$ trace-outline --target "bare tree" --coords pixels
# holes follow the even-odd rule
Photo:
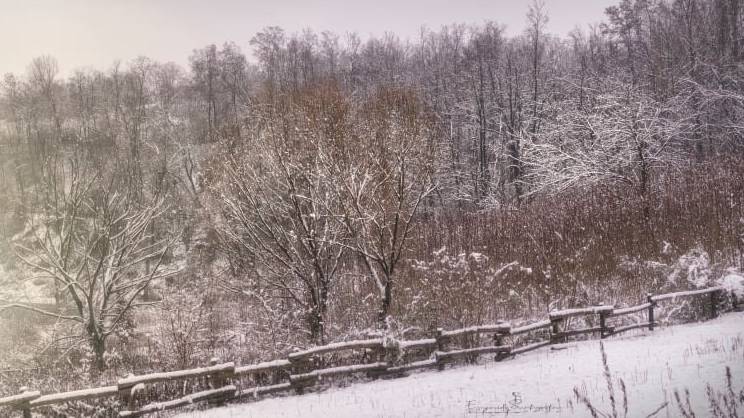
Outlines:
[[[545,27],[548,22],[548,17],[543,0],[534,0],[529,8],[527,16],[528,23],[527,34],[530,44],[530,50],[532,81],[532,87],[531,106],[532,106],[530,130],[531,135],[535,136],[538,126],[538,121],[539,99],[541,84],[541,71],[543,64],[543,60],[545,45]]]
[[[206,108],[207,126],[205,139],[211,142],[215,141],[217,137],[217,132],[221,116],[218,112],[218,106],[217,106],[219,90],[219,68],[217,47],[213,44],[197,50],[194,50],[193,55],[189,58],[191,66],[192,75],[194,80],[194,86],[199,98]]]
[[[220,81],[229,97],[228,113],[230,117],[228,137],[240,138],[240,126],[241,128],[239,104],[245,103],[247,91],[247,82],[246,78],[247,62],[239,47],[233,43],[225,43],[218,56],[218,61],[220,68]]]
[[[283,87],[284,81],[284,61],[286,40],[284,32],[280,27],[271,26],[264,29],[258,33],[251,39],[250,44],[254,47],[256,56],[261,63],[261,67],[265,74],[265,78],[270,95],[273,95],[275,90]]]
[[[33,59],[28,70],[29,74],[29,78],[33,86],[38,89],[41,95],[48,103],[51,119],[53,123],[55,135],[58,141],[61,139],[61,118],[58,109],[56,89],[57,85],[55,79],[59,71],[57,60],[51,56],[45,55]]]
[[[301,106],[285,108],[282,117],[276,116],[268,120],[261,131],[246,148],[227,157],[221,179],[210,187],[216,199],[224,221],[218,229],[226,244],[232,263],[253,260],[255,276],[243,277],[232,289],[250,297],[258,297],[264,306],[274,306],[273,310],[289,301],[299,308],[305,318],[311,341],[320,345],[324,340],[326,316],[329,295],[336,281],[344,250],[338,243],[343,232],[341,226],[333,220],[335,204],[332,200],[331,184],[324,171],[324,167],[332,152],[333,141],[343,136],[344,121],[325,123],[326,117],[338,120],[333,113],[342,111],[343,104],[326,101],[322,94],[314,95],[305,103],[314,108],[313,99],[321,100],[321,114],[311,114],[312,110]]]
[[[664,106],[655,102],[637,89],[628,88],[625,92],[616,90],[619,86],[610,83],[606,92],[595,98],[597,105],[591,112],[564,108],[556,120],[550,121],[539,141],[529,143],[525,148],[524,162],[527,167],[527,179],[536,192],[560,193],[566,189],[604,182],[619,182],[635,187],[640,198],[645,200],[653,170],[665,166],[673,166],[681,155],[680,146],[691,136],[691,120],[673,106]]]
[[[358,256],[362,266],[379,290],[380,304],[378,320],[384,324],[392,308],[396,268],[404,256],[409,244],[416,217],[423,201],[436,187],[432,184],[430,133],[425,113],[415,95],[406,90],[383,90],[367,103],[355,125],[361,142],[350,161],[337,161],[330,165],[328,177],[333,179],[334,200],[340,204],[337,218],[343,225],[347,235],[341,245]]]
[[[161,201],[140,205],[129,196],[118,193],[108,184],[101,184],[101,177],[89,174],[74,161],[52,167],[50,171],[60,177],[50,183],[54,189],[49,191],[50,198],[43,214],[33,217],[30,226],[30,244],[16,243],[16,250],[18,258],[38,276],[50,279],[56,284],[66,301],[56,313],[24,304],[16,303],[0,306],[0,311],[12,308],[25,309],[50,317],[79,324],[81,333],[79,341],[87,341],[95,356],[95,364],[100,371],[105,368],[106,341],[109,337],[122,329],[135,309],[145,304],[139,297],[152,281],[174,274],[163,269],[163,260],[171,244],[168,238],[152,240],[149,234],[151,224],[166,209]],[[154,260],[149,269],[143,268],[149,260]]]

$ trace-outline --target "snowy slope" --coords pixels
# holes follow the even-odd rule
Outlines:
[[[574,387],[585,393],[594,405],[606,412],[610,411],[606,382],[603,377],[599,342],[595,340],[568,344],[561,350],[544,349],[496,364],[484,358],[481,365],[456,367],[443,372],[429,371],[399,379],[353,384],[346,388],[335,388],[320,393],[275,398],[218,409],[185,413],[183,417],[213,418],[236,417],[471,417],[505,416],[504,406],[513,408],[508,416],[590,416],[584,406],[577,404],[573,394]],[[640,331],[632,335],[604,340],[617,395],[618,408],[622,410],[622,396],[617,379],[623,379],[628,389],[628,417],[646,416],[667,400],[671,401],[669,407],[656,416],[673,417],[681,415],[674,401],[674,389],[690,389],[692,406],[698,416],[707,416],[708,401],[705,395],[706,382],[719,390],[724,389],[724,371],[727,364],[732,370],[735,391],[744,388],[744,313],[731,313],[713,321],[661,329],[652,332]],[[513,407],[520,398],[520,408]],[[530,403],[538,408],[529,409]]]

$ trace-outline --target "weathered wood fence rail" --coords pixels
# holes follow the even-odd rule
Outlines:
[[[9,407],[20,412],[24,418],[31,417],[31,409],[55,404],[101,398],[119,397],[123,410],[119,412],[119,417],[135,417],[176,408],[203,401],[216,404],[240,398],[256,398],[268,394],[295,390],[299,394],[322,379],[334,376],[346,376],[365,372],[371,378],[403,376],[405,372],[417,369],[436,368],[443,370],[446,364],[461,358],[471,361],[484,354],[495,354],[496,361],[554,344],[564,342],[570,337],[583,334],[597,334],[603,338],[640,328],[654,329],[657,324],[654,313],[659,303],[694,296],[708,296],[709,317],[716,318],[725,291],[719,287],[657,295],[647,295],[645,303],[635,306],[616,309],[612,306],[602,304],[591,307],[570,309],[550,312],[547,320],[512,328],[508,323],[475,326],[447,331],[438,328],[432,338],[387,343],[382,338],[335,343],[290,353],[287,358],[251,365],[236,367],[233,362],[219,364],[214,358],[207,367],[127,377],[118,381],[116,385],[47,395],[23,387],[17,395],[0,399],[0,407]],[[207,379],[210,389],[186,395],[177,399],[137,407],[138,396],[147,392],[147,386],[157,383],[182,381],[190,379]],[[340,366],[324,367],[317,360],[325,354],[336,354],[349,351],[364,352],[365,363]],[[284,377],[285,382],[245,388],[240,383],[241,378],[249,378],[268,374]],[[617,327],[610,324],[611,319],[646,311],[648,321]],[[547,339],[529,342],[515,347],[515,337],[527,335],[537,331],[549,334]],[[584,328],[574,329],[570,328],[572,318],[587,316],[594,325]],[[401,358],[410,354],[425,358],[402,363]],[[479,345],[483,334],[491,335],[490,345]],[[736,296],[731,294],[731,308],[740,310]],[[598,321],[591,321],[594,315],[598,315]]]

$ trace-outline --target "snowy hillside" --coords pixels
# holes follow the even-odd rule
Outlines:
[[[730,313],[744,308],[744,0],[537,0],[109,1],[0,1],[0,133],[0,416],[119,417],[360,417],[542,416],[744,418],[744,315]],[[716,407],[716,390],[724,390],[734,400]]]
[[[275,398],[218,409],[182,414],[183,418],[266,417],[479,417],[517,415],[522,416],[591,416],[585,406],[577,402],[573,390],[577,388],[602,412],[611,413],[606,380],[601,373],[603,369],[599,340],[565,344],[557,350],[546,349],[500,363],[482,358],[479,365],[458,367],[441,372],[423,372],[401,379],[354,384],[345,388],[336,388],[320,393]],[[623,398],[620,381],[627,387],[628,417],[648,416],[668,400],[668,406],[655,415],[661,417],[681,416],[673,392],[678,389],[684,403],[684,390],[689,388],[691,405],[697,416],[707,416],[709,404],[705,389],[708,383],[718,392],[725,390],[725,366],[731,367],[734,391],[744,389],[744,313],[733,313],[709,322],[664,328],[653,332],[643,331],[620,338],[610,338],[604,342],[614,386],[619,416],[623,416]]]

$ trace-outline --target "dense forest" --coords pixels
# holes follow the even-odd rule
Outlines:
[[[421,30],[419,39],[403,42],[393,34],[369,38],[308,30],[294,34],[269,26],[249,40],[252,59],[233,42],[194,49],[188,69],[143,57],[102,70],[79,70],[63,79],[53,56],[34,58],[25,74],[7,74],[0,84],[0,350],[0,369],[23,369],[0,383],[0,392],[13,393],[13,382],[34,378],[55,389],[137,372],[201,365],[214,356],[244,363],[271,358],[296,348],[373,334],[421,335],[438,326],[461,326],[497,320],[525,320],[555,308],[601,303],[628,304],[647,292],[703,286],[728,269],[742,269],[744,257],[744,3],[740,0],[624,0],[606,10],[605,23],[559,38],[545,31],[549,16],[541,2],[531,4],[523,33],[508,37],[499,22]]]

